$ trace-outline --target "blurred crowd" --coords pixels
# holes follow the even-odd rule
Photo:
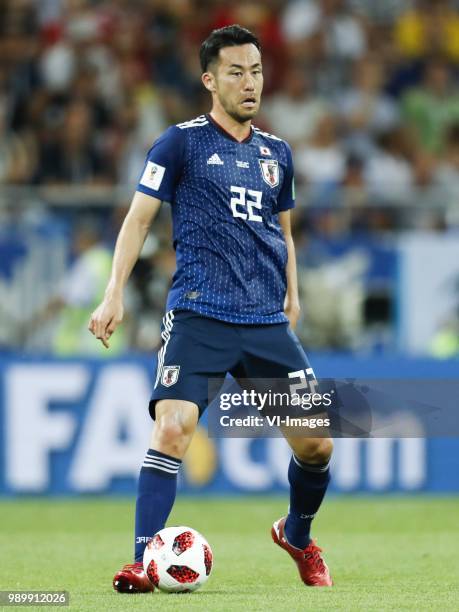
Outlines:
[[[212,29],[239,22],[259,36],[263,49],[265,91],[258,126],[288,140],[294,151],[299,201],[294,225],[299,246],[300,268],[311,264],[311,235],[342,236],[350,230],[385,232],[413,226],[439,230],[459,225],[459,2],[443,0],[234,0],[230,3],[220,0],[0,0],[0,185],[49,187],[135,185],[148,148],[167,126],[209,111],[209,97],[199,81],[198,47]],[[173,259],[163,246],[168,242],[168,225],[165,221],[151,238],[146,267],[140,261],[133,280],[141,288],[137,300],[148,302],[147,290],[163,309],[158,285],[167,291],[167,276],[173,268]],[[340,339],[333,327],[328,334],[340,346],[347,346],[363,314],[340,322],[347,335]],[[353,257],[339,273],[348,279],[348,287],[364,263]],[[161,273],[145,290],[145,275],[151,275],[151,261]],[[323,312],[324,300],[333,305],[334,300],[325,294],[317,301],[319,317]],[[349,212],[347,216],[326,210],[330,206]],[[348,299],[363,301],[354,292]],[[388,304],[378,305],[385,313]]]
[[[440,188],[452,199],[459,184],[459,92],[456,79],[459,59],[459,13],[451,0],[239,0],[229,3],[222,0],[0,0],[0,184],[133,184],[150,144],[168,125],[207,111],[210,101],[199,80],[198,50],[201,42],[212,29],[236,22],[253,30],[262,41],[265,78],[265,97],[258,125],[287,139],[295,149],[297,181],[312,188],[312,198],[326,202],[343,185],[369,194],[372,199],[405,200],[411,187],[426,191]]]

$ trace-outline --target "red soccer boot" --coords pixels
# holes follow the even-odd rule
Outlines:
[[[127,564],[119,571],[115,575],[113,581],[113,588],[120,593],[141,593],[154,591],[154,586],[150,581],[144,571],[143,564],[142,562],[137,562],[133,564]]]
[[[316,545],[313,540],[304,550],[302,550],[289,544],[284,534],[285,516],[274,523],[271,532],[272,538],[275,543],[288,552],[296,563],[302,580],[307,586],[332,586],[333,583],[327,566],[321,555],[322,549]]]

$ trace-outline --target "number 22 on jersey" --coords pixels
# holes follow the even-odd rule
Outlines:
[[[231,199],[231,209],[234,216],[232,217],[246,219],[250,221],[261,222],[263,221],[262,216],[255,213],[255,209],[262,210],[262,205],[261,201],[263,192],[244,188],[244,187],[231,186],[231,193],[235,194]]]

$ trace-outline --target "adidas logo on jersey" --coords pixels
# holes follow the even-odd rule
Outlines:
[[[224,165],[224,163],[216,152],[207,160],[207,165]]]

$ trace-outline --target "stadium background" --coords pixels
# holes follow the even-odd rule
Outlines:
[[[137,474],[148,440],[150,426],[146,411],[166,293],[174,264],[167,204],[155,222],[128,287],[126,323],[114,336],[112,350],[105,352],[85,330],[89,315],[103,294],[115,239],[149,146],[167,126],[208,111],[210,102],[199,81],[198,47],[210,29],[237,22],[257,32],[264,48],[265,94],[257,125],[287,139],[293,147],[296,169],[297,205],[294,217],[302,311],[298,332],[318,376],[365,377],[457,378],[459,361],[459,3],[445,0],[321,0],[234,0],[231,4],[216,0],[0,0],[0,494],[5,498],[0,508],[11,508],[11,498],[25,505],[24,495],[134,495]],[[332,489],[336,493],[434,493],[459,493],[459,445],[456,439],[430,439],[424,438],[337,441]],[[289,454],[281,440],[208,440],[204,420],[186,460],[179,487],[196,495],[286,492],[285,467]]]
[[[114,241],[133,192],[147,149],[165,127],[209,110],[209,98],[199,83],[198,46],[211,29],[238,21],[258,34],[264,47],[265,95],[257,125],[285,138],[293,145],[296,168],[297,202],[294,224],[303,310],[298,332],[318,376],[424,379],[441,389],[441,378],[458,379],[459,333],[459,3],[442,0],[232,0],[0,0],[0,547],[2,554],[0,589],[67,589],[73,610],[152,609],[151,596],[127,599],[111,590],[112,573],[131,558],[134,488],[151,427],[146,411],[166,293],[173,269],[168,205],[163,205],[128,286],[126,321],[112,339],[112,350],[104,352],[85,328],[90,314],[100,299],[106,283]],[[208,439],[205,418],[181,469],[178,498],[169,523],[190,525],[206,534],[215,554],[215,571],[204,591],[180,599],[157,596],[162,610],[319,610],[457,610],[459,443],[453,432],[446,438],[423,437],[336,440],[331,493],[313,526],[333,573],[333,590],[303,589],[287,556],[274,549],[268,534],[272,522],[286,511],[288,449],[282,440]],[[414,433],[420,426],[410,415]]]

